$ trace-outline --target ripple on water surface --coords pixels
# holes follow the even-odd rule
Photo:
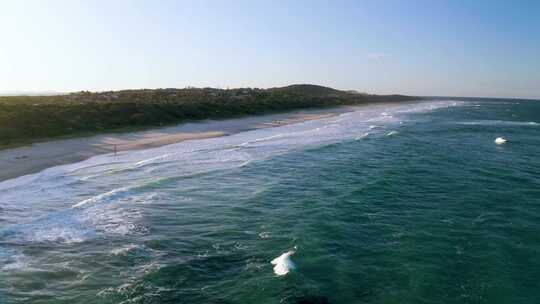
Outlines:
[[[376,105],[328,118],[293,125],[256,130],[219,138],[183,142],[159,148],[99,156],[80,163],[47,169],[41,173],[0,183],[0,301],[7,303],[179,303],[386,303],[481,303],[540,302],[537,286],[540,244],[536,236],[539,230],[540,144],[536,126],[538,105],[527,103],[513,104],[479,101],[435,101],[400,105]],[[497,135],[512,138],[512,145],[498,146],[492,142]]]

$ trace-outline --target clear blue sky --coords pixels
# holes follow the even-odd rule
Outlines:
[[[60,91],[199,86],[228,87],[270,87],[298,83],[311,83],[375,93],[396,93],[422,95],[523,97],[540,98],[540,1],[458,1],[256,1],[50,1],[0,0],[0,91]]]

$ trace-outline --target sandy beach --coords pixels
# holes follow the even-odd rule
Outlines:
[[[199,122],[180,124],[176,126],[129,133],[113,133],[77,138],[48,141],[11,149],[0,150],[0,181],[38,172],[49,167],[81,161],[99,154],[113,153],[116,147],[116,151],[122,151],[155,147],[176,143],[183,141],[223,136],[258,128],[274,127],[333,116],[356,109],[358,107],[339,107],[330,109],[304,110],[287,113],[253,116],[222,120],[207,120]]]

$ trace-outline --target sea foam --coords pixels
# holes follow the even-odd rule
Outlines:
[[[503,144],[507,143],[507,139],[506,139],[502,137],[499,137],[495,139],[494,142],[499,145],[502,144]]]
[[[292,270],[296,268],[295,264],[294,263],[290,257],[295,253],[294,249],[289,251],[282,254],[278,257],[272,260],[271,263],[274,267],[273,270],[276,275],[281,276],[288,274],[290,270]]]
[[[172,181],[211,172],[238,168],[247,164],[301,149],[306,149],[358,138],[363,134],[370,137],[384,136],[385,132],[376,130],[378,125],[383,129],[396,124],[402,120],[402,114],[430,111],[456,105],[456,102],[435,102],[388,105],[370,105],[348,113],[341,114],[338,119],[331,117],[272,128],[257,129],[238,133],[228,136],[188,141],[155,148],[122,152],[117,155],[107,154],[96,156],[81,162],[49,168],[38,173],[0,182],[0,199],[3,209],[2,218],[8,219],[7,224],[0,228],[0,238],[9,240],[10,245],[40,242],[70,244],[83,242],[98,237],[121,236],[134,233],[147,233],[149,227],[143,225],[146,212],[155,212],[146,209],[141,202],[162,200],[158,198],[147,198],[147,192],[159,192]],[[281,275],[289,272],[295,265],[290,258],[294,251],[290,251],[275,259],[275,273]]]
[[[473,121],[465,121],[457,122],[457,124],[464,125],[470,125],[491,126],[530,126],[528,127],[535,126],[540,126],[540,124],[534,121],[522,121],[500,120],[475,120]]]
[[[129,244],[122,247],[111,250],[110,254],[117,256],[121,255],[125,255],[132,251],[133,251],[139,248],[139,246],[134,244]]]

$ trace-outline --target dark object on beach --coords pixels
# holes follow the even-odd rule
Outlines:
[[[298,299],[297,303],[300,304],[330,304],[330,303],[327,297],[323,296],[308,296]]]

